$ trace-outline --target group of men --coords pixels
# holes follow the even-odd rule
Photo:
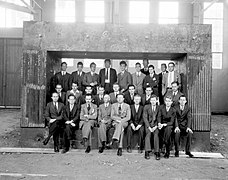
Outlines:
[[[91,152],[92,138],[92,128],[98,125],[98,139],[99,153],[102,153],[106,147],[114,146],[115,143],[118,146],[117,155],[122,156],[124,130],[126,129],[127,135],[127,152],[132,153],[132,138],[134,133],[138,133],[138,152],[142,153],[145,148],[145,158],[150,160],[150,155],[152,151],[151,140],[151,136],[153,136],[153,146],[156,161],[160,159],[160,153],[165,145],[165,152],[164,157],[169,158],[173,142],[175,146],[175,156],[179,157],[180,136],[187,136],[185,152],[189,157],[193,157],[190,151],[191,139],[193,132],[191,129],[191,110],[187,103],[187,98],[184,94],[180,92],[181,80],[180,75],[174,69],[175,65],[172,61],[168,65],[168,72],[166,64],[161,65],[162,72],[158,75],[155,73],[154,66],[149,64],[148,59],[143,60],[144,67],[142,70],[140,62],[135,64],[136,73],[130,74],[127,70],[127,65],[125,61],[120,61],[120,66],[121,72],[117,75],[116,70],[112,68],[110,59],[105,59],[105,68],[100,70],[99,75],[95,73],[96,67],[95,63],[90,64],[91,71],[87,73],[83,72],[83,63],[79,62],[77,65],[78,70],[69,75],[66,71],[67,65],[64,61],[61,65],[61,72],[55,74],[51,84],[55,86],[55,92],[52,93],[52,101],[48,103],[45,112],[45,117],[49,124],[49,134],[42,144],[46,145],[52,135],[53,136],[54,144],[54,151],[59,153],[59,135],[62,127],[64,129],[63,133],[64,145],[62,153],[66,153],[70,148],[70,141],[74,133],[75,129],[82,129],[82,133],[83,139],[82,143],[86,148],[85,153]],[[115,130],[111,140],[107,133],[113,126]]]

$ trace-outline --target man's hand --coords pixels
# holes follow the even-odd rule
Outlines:
[[[189,132],[193,134],[193,131],[189,128],[187,128],[186,132]]]
[[[74,124],[72,121],[71,126],[75,127],[76,126],[75,123]]]
[[[117,123],[120,123],[122,121],[120,120],[116,120]]]
[[[130,124],[133,130],[135,131],[136,129],[133,123]]]
[[[137,125],[137,127],[135,129],[136,131],[140,129],[142,126],[143,125]]]
[[[101,123],[106,124],[106,122],[103,118],[101,121]]]
[[[56,119],[50,119],[50,121],[48,122],[52,123],[56,121]]]
[[[95,85],[92,81],[92,83],[90,83],[90,86],[94,86]]]
[[[151,131],[149,132],[153,132],[153,129],[150,127],[147,128]]]
[[[162,129],[163,125],[160,123],[158,123],[158,129]]]
[[[125,90],[126,89],[123,89],[119,92],[123,93]]]
[[[155,126],[152,128],[152,132],[154,132],[157,128],[157,126]]]
[[[73,122],[71,121],[66,121],[65,124],[71,124]]]
[[[180,133],[180,131],[179,127],[176,127],[174,131],[176,133]]]

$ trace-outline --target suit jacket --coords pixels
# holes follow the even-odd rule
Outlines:
[[[133,85],[135,86],[136,93],[142,95],[144,93],[143,86],[143,81],[146,76],[145,74],[141,73],[139,77],[135,74],[137,73],[133,73],[132,76],[133,81]]]
[[[88,113],[87,105],[86,103],[81,105],[80,119],[81,121],[85,121],[87,119],[83,116],[85,115],[89,115],[89,120],[96,120],[97,118],[97,106],[95,104],[91,103],[90,111]]]
[[[177,119],[176,124],[177,122],[176,127],[178,126],[181,129],[186,129],[188,128],[186,127],[191,128],[192,119],[191,115],[191,111],[190,107],[186,104],[185,103],[184,110],[182,111],[180,110],[180,106],[179,104],[175,106],[176,114],[176,121]]]
[[[64,104],[65,106],[67,104],[67,100],[66,97],[67,99],[66,92],[61,92],[61,96],[59,93],[59,97],[58,102],[60,102]]]
[[[78,90],[82,91],[83,93],[84,91],[83,81],[85,73],[86,72],[82,72],[80,77],[78,74],[78,71],[75,71],[71,74],[70,81],[71,86],[73,82],[77,82],[78,84]]]
[[[119,103],[115,103],[112,105],[111,112],[111,118],[114,122],[114,124],[116,120],[121,120],[122,123],[127,122],[129,121],[131,117],[131,113],[130,106],[128,104],[124,103],[122,104],[121,113],[120,115],[119,112],[119,106],[118,108]]]
[[[55,74],[55,79],[54,77],[55,81],[55,87],[57,84],[61,84],[62,86],[62,91],[66,92],[70,89],[71,89],[70,79],[70,75],[71,74],[67,73],[63,76],[61,72],[59,72]]]
[[[99,123],[101,120],[105,120],[107,124],[108,123],[111,123],[111,106],[112,106],[109,102],[109,106],[106,108],[104,104],[102,104],[99,106],[98,121]]]
[[[111,105],[112,104],[113,104],[117,102],[117,99],[114,92],[113,92],[109,94],[110,98]]]
[[[145,76],[149,75],[149,68],[146,72],[145,69],[144,68],[140,70],[143,74],[147,75]]]
[[[91,72],[87,72],[89,73],[85,73],[83,81],[83,85],[86,86],[91,84],[89,83],[97,82],[97,85],[96,86],[100,85],[99,84],[99,75],[96,73],[94,73],[92,77]]]
[[[164,74],[162,81],[162,94],[164,95],[166,92],[168,85],[168,73]],[[176,71],[174,71],[174,81],[178,81],[181,87],[181,78],[180,74]]]
[[[143,125],[143,106],[139,105],[138,110],[138,112],[136,112],[135,105],[132,105],[130,106],[131,110],[131,118],[129,122],[129,124],[133,123],[135,126],[139,125]]]
[[[67,91],[66,95],[66,99],[68,99],[69,95],[73,94],[76,98],[76,102],[74,102],[78,105],[81,105],[81,99],[82,93],[83,92],[79,91],[75,93],[74,93],[70,90],[68,91]],[[66,104],[67,104],[67,103],[66,102]]]
[[[111,68],[110,69],[110,76],[109,80],[110,78],[110,82],[111,88],[115,82],[116,84],[117,78],[117,74],[115,69]],[[99,81],[102,87],[103,86],[104,88],[105,82],[105,70],[107,69],[104,68],[100,70],[99,75]]]
[[[123,76],[122,73],[119,73],[117,77],[117,83],[119,84],[120,88],[120,90],[125,89],[123,90],[127,90],[128,87],[131,83],[132,85],[132,76],[128,71],[124,71],[124,72]]]
[[[158,124],[158,119],[159,107],[157,104],[156,107],[155,111],[152,111],[152,105],[150,104],[146,105],[144,108],[143,115],[143,119],[145,123],[145,127],[147,128],[157,126]]]
[[[134,96],[132,100],[130,93],[128,92],[130,91],[126,91],[124,97],[124,102],[130,105],[133,105],[134,103]],[[134,93],[134,95],[135,95],[135,94]]]
[[[94,96],[94,102],[93,103],[97,105],[98,108],[100,105],[104,103],[104,98],[103,100],[104,96],[102,99],[100,99],[98,94]]]
[[[178,91],[176,95],[173,95],[173,91],[168,91],[165,95],[165,97],[164,98],[168,96],[172,97],[173,102],[172,106],[176,106],[179,102],[179,99],[181,95],[182,95],[184,94],[179,91]]]
[[[148,75],[144,78],[143,83],[143,85],[144,91],[148,85],[149,86],[153,88],[153,90],[154,94],[158,96],[158,91],[159,77],[158,75],[154,73],[153,77],[150,77],[150,75]]]
[[[144,106],[150,104],[150,98],[147,100],[146,98],[146,94],[143,94],[141,97],[141,104]],[[153,95],[149,96],[151,97]]]
[[[49,102],[46,107],[44,117],[45,115],[45,118],[49,123],[50,119],[62,120],[63,117],[62,114],[63,109],[64,105],[63,103],[58,102],[58,109],[56,110],[54,105],[53,102]]]
[[[65,106],[64,105],[63,112],[63,119],[66,123],[66,121],[70,121],[73,120],[75,124],[79,124],[80,116],[80,110],[79,106],[75,103],[71,113],[72,113],[72,117],[74,118],[70,118],[70,106],[69,104]]]
[[[176,119],[176,112],[174,107],[170,107],[169,111],[167,113],[166,107],[165,105],[161,105],[159,110],[158,117],[158,123],[166,123],[168,127],[169,126],[174,126],[176,122],[175,123]]]

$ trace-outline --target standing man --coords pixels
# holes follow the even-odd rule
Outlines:
[[[132,77],[130,73],[126,70],[127,64],[125,61],[121,61],[120,63],[120,67],[121,71],[118,75],[117,80],[118,85],[119,83],[121,93],[124,93],[127,89],[130,84],[132,84]]]
[[[144,132],[143,119],[143,107],[144,106],[140,105],[141,100],[141,96],[139,95],[135,95],[134,98],[134,104],[130,106],[131,110],[131,118],[129,122],[129,124],[127,130],[127,152],[131,153],[132,151],[131,141],[133,133],[138,133],[138,152],[141,153],[142,153],[143,149],[143,136]]]
[[[167,65],[164,63],[162,64],[161,65],[161,73],[158,74],[159,78],[158,90],[159,94],[159,98],[160,104],[164,104],[164,98],[162,94],[162,84],[163,78],[166,73],[168,73],[167,69]]]
[[[109,94],[110,96],[110,100],[111,104],[118,102],[117,101],[117,95],[120,94],[120,90],[119,92],[120,89],[119,84],[115,83],[114,85],[113,83],[113,90],[115,91]]]
[[[132,74],[133,82],[134,87],[135,85],[135,90],[136,94],[142,95],[144,93],[143,86],[143,79],[147,76],[140,71],[141,69],[141,64],[137,62],[135,65],[136,72]]]
[[[130,120],[131,112],[130,107],[128,104],[124,103],[124,95],[122,94],[118,94],[117,97],[117,103],[115,103],[112,105],[111,112],[111,118],[113,122],[113,126],[115,127],[115,130],[112,138],[114,142],[119,142],[117,154],[118,156],[122,156],[123,140],[124,130],[128,125],[128,121]]]
[[[65,107],[64,105],[63,112],[63,119],[65,123],[64,133],[63,136],[64,143],[63,149],[61,153],[63,153],[63,154],[69,151],[70,145],[70,141],[72,138],[73,134],[79,125],[80,108],[79,108],[78,104],[74,103],[76,102],[76,99],[74,95],[72,94],[71,93],[68,97],[68,102],[69,102]]]
[[[90,85],[92,87],[93,91],[93,95],[96,95],[97,93],[97,86],[99,86],[99,76],[96,72],[95,74],[96,69],[96,65],[93,61],[90,65],[90,67],[91,71],[85,74],[84,77],[83,81],[83,85],[86,86]]]
[[[78,82],[73,82],[72,85],[72,89],[68,91],[67,90],[66,96],[67,100],[70,94],[71,96],[71,94],[75,96],[75,102],[80,108],[80,103],[82,102],[80,102],[82,94],[82,91],[79,91],[78,88]],[[69,103],[69,100],[68,101]]]
[[[107,133],[111,127],[112,126],[111,121],[111,111],[110,96],[106,94],[105,96],[104,94],[104,103],[99,106],[98,121],[99,125],[98,132],[98,141],[99,153],[103,153],[105,146],[108,141],[107,140]]]
[[[124,102],[130,105],[133,105],[134,103],[134,96],[136,95],[135,92],[135,87],[132,83],[130,86],[129,84],[128,91],[125,92],[125,95]],[[141,102],[141,99],[140,100]]]
[[[179,99],[179,104],[175,106],[177,119],[176,123],[176,127],[174,131],[175,133],[175,157],[179,157],[179,150],[180,140],[180,136],[185,136],[187,139],[185,149],[185,154],[189,156],[191,159],[193,156],[193,154],[191,154],[190,149],[192,136],[193,132],[191,128],[192,119],[191,116],[191,110],[187,103],[187,99],[186,96],[182,95],[181,95]]]
[[[51,137],[52,136],[53,136],[54,146],[54,152],[59,152],[59,137],[60,129],[63,125],[64,120],[63,122],[62,112],[64,105],[63,103],[58,102],[59,94],[54,92],[53,94],[52,92],[52,99],[53,101],[48,103],[46,109],[45,108],[45,113],[44,115],[46,120],[48,121],[49,125],[49,134],[48,136],[43,142],[44,145],[47,145]]]
[[[66,92],[62,92],[62,88],[61,84],[57,84],[55,90],[56,88],[56,92],[57,92],[59,96],[58,101],[59,102],[63,103],[65,105],[67,103],[66,100]]]
[[[147,86],[151,86],[155,95],[158,96],[158,90],[159,78],[157,74],[156,74],[154,70],[154,66],[152,65],[150,65],[149,68],[149,75],[146,76],[143,81],[143,87],[145,90]]]
[[[78,62],[77,65],[77,71],[75,71],[71,74],[70,83],[70,84],[75,83],[77,82],[78,84],[78,90],[84,92],[85,89],[83,85],[83,81],[85,73],[84,71],[83,73],[83,64],[82,62]]]
[[[152,151],[151,146],[151,135],[153,132],[154,146],[154,150],[155,158],[156,160],[160,160],[159,145],[159,138],[158,133],[159,135],[158,124],[158,118],[159,106],[157,105],[158,99],[159,98],[155,95],[152,95],[150,99],[150,103],[152,104],[149,104],[144,107],[143,118],[145,125],[146,134],[145,143],[145,159],[150,159],[150,157],[149,153]]]
[[[158,115],[158,128],[160,131],[161,135],[161,139],[163,143],[164,143],[166,148],[166,152],[164,156],[164,158],[169,158],[170,152],[171,139],[171,135],[173,128],[175,124],[176,114],[174,107],[171,106],[173,102],[172,101],[172,97],[166,96],[165,99],[165,104],[160,107]]]
[[[104,91],[105,93],[104,87],[100,86],[98,88],[98,94],[94,96],[94,104],[98,105],[96,106],[98,107],[102,104],[104,103]]]
[[[97,107],[95,104],[91,103],[92,99],[92,95],[87,93],[85,97],[86,103],[81,105],[80,120],[81,120],[80,123],[79,128],[82,129],[82,133],[84,144],[86,148],[85,153],[89,153],[91,151],[92,139],[92,128],[94,127],[97,117]]]
[[[147,58],[144,58],[143,60],[143,64],[144,68],[140,70],[142,71],[141,72],[147,76],[148,74],[149,76],[149,72],[148,65],[149,67],[149,62]]]
[[[67,63],[66,62],[62,62],[61,65],[61,71],[55,74],[55,87],[58,83],[59,84],[62,86],[62,90],[63,92],[67,92],[71,87],[70,82],[70,74],[66,72],[67,67]]]
[[[111,94],[109,93],[113,92],[113,85],[117,80],[117,74],[115,69],[111,68],[111,60],[109,59],[105,59],[105,68],[101,69],[99,73],[99,79],[101,86],[103,86],[105,90],[105,94]]]
[[[165,96],[169,96],[172,97],[173,104],[171,105],[174,106],[178,105],[180,96],[181,96],[184,94],[180,92],[179,89],[179,83],[176,81],[175,81],[171,83],[172,89],[172,90],[167,92]]]
[[[148,104],[150,104],[150,100],[152,95],[153,95],[153,90],[151,86],[147,86],[145,90],[145,94],[142,95],[142,99],[141,104],[144,106]]]
[[[172,87],[171,83],[175,81],[177,81],[178,82],[180,87],[181,87],[181,78],[180,74],[176,71],[174,71],[175,67],[175,66],[174,62],[170,62],[168,65],[168,68],[169,72],[165,74],[164,74],[163,78],[162,87],[162,95],[164,96],[167,91],[171,91]]]

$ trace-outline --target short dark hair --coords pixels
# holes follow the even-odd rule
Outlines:
[[[100,86],[102,85],[98,86],[98,90],[100,88],[102,88],[104,89],[104,86]]]
[[[70,85],[76,84],[78,87],[78,82],[72,82],[72,84]]]
[[[68,100],[71,96],[74,97],[75,100],[77,98],[73,95],[75,94],[69,94],[68,96]]]
[[[90,69],[92,66],[93,65],[97,66],[96,65],[93,61],[90,65]]]
[[[145,59],[148,63],[148,58],[143,58],[143,62]]]
[[[61,64],[61,68],[63,64],[67,65],[67,63],[66,62],[62,62]]]
[[[54,92],[53,91],[52,96],[55,94],[59,95],[58,96],[60,95],[56,92]]]
[[[92,99],[92,94],[86,94],[85,97],[88,96],[90,96]]]
[[[77,63],[77,66],[81,65],[82,67],[83,65],[83,63],[81,61]]]
[[[135,65],[135,66],[139,65],[141,68],[141,65],[138,61]]]
[[[183,94],[179,97],[179,101],[182,97],[185,97],[186,101],[188,102],[188,101],[187,97]]]
[[[113,86],[116,85],[118,85],[120,87],[118,83],[114,83]]]
[[[149,64],[148,69],[150,68],[153,68],[154,70],[154,65],[150,65]]]
[[[173,64],[175,67],[175,63],[173,62],[169,62],[168,65]]]
[[[106,63],[107,62],[111,63],[111,60],[109,59],[105,59],[104,63],[105,62]]]
[[[120,64],[120,65],[125,64],[123,65],[127,66],[127,63],[125,61],[121,61]]]
[[[117,97],[121,95],[121,96],[125,97],[123,93],[119,93],[118,95],[117,93]]]
[[[90,85],[86,85],[85,88],[90,87],[92,90],[92,86]]]
[[[165,66],[166,69],[167,67],[168,66],[164,63],[162,63],[161,66]]]
[[[57,86],[61,86],[62,89],[62,85],[60,84],[56,84],[55,89]]]
[[[135,85],[131,84],[129,85],[128,86],[128,90],[129,88],[130,87],[134,87],[135,90]]]
[[[150,99],[153,98],[159,99],[158,98],[154,93],[153,96],[152,94]]]
[[[145,89],[150,88],[151,88],[152,91],[154,89],[152,87],[148,85],[148,87],[147,85]]]
[[[179,82],[177,81],[173,81],[171,84],[171,85],[176,84],[178,85],[176,86],[179,86]]]
[[[165,96],[165,100],[167,98],[173,100],[171,96]]]

